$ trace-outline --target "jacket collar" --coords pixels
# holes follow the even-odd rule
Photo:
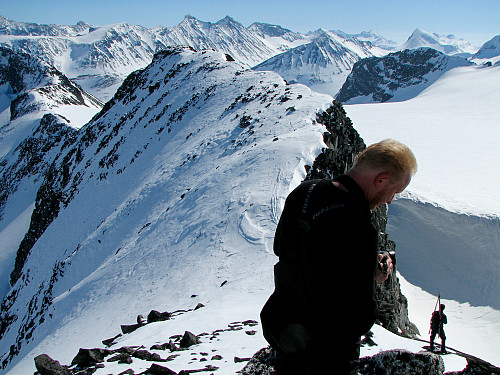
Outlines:
[[[362,207],[370,212],[368,201],[363,191],[353,178],[347,175],[342,175],[333,179],[342,184],[348,191],[353,197],[355,201],[359,202]]]

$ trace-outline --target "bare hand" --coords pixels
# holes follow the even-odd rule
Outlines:
[[[393,271],[393,263],[391,257],[387,255],[382,254],[378,254],[378,260],[375,279],[378,284],[385,282],[392,273]]]

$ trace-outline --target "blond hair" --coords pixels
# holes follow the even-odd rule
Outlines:
[[[354,168],[371,168],[388,172],[393,180],[398,181],[402,180],[409,171],[411,177],[417,172],[417,163],[414,155],[410,149],[407,146],[400,142],[392,139],[386,139],[384,140],[369,146],[356,157]]]

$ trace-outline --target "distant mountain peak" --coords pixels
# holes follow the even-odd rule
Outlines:
[[[281,37],[286,34],[289,33],[294,33],[290,30],[282,27],[283,26],[265,23],[256,22],[251,25],[250,25],[249,29],[255,31],[262,32],[263,35],[267,35],[273,37]]]
[[[500,35],[497,35],[490,40],[483,44],[483,45],[479,50],[474,56],[474,58],[485,59],[489,59],[493,58],[498,57],[500,56]]]
[[[472,44],[462,39],[458,39],[454,35],[442,36],[436,33],[431,33],[418,28],[416,28],[408,39],[399,49],[416,49],[422,47],[430,47],[448,55],[459,54],[469,54],[469,56],[474,53],[477,52],[478,48],[473,46]]]
[[[219,24],[236,24],[240,24],[240,23],[234,20],[235,19],[228,15],[225,16],[225,17],[217,22]]]

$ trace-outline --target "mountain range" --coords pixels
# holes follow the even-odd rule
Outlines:
[[[55,67],[90,93],[103,101],[109,100],[125,77],[134,70],[143,68],[151,62],[154,54],[167,46],[186,45],[198,50],[207,48],[227,53],[233,58],[248,67],[273,68],[289,80],[311,85],[314,89],[333,95],[337,93],[355,62],[364,57],[377,56],[409,48],[430,47],[447,54],[471,55],[479,50],[466,41],[451,36],[445,37],[417,29],[401,47],[384,38],[374,31],[350,35],[339,30],[329,31],[321,29],[305,34],[294,32],[276,25],[254,23],[247,28],[228,16],[215,23],[200,21],[188,14],[181,23],[173,27],[157,27],[149,29],[140,26],[123,23],[104,26],[93,26],[81,21],[74,26],[42,25],[12,21],[0,16],[0,45],[10,48],[14,51],[37,55],[40,59]]]
[[[79,22],[76,26],[26,24],[0,18],[0,290],[3,298],[0,328],[0,366],[10,374],[23,374],[35,371],[33,358],[45,351],[65,363],[70,363],[80,346],[103,346],[103,338],[127,347],[143,341],[151,345],[163,343],[174,334],[195,330],[205,344],[209,335],[215,343],[222,327],[254,327],[252,332],[248,328],[228,350],[226,341],[202,350],[198,355],[206,359],[205,349],[250,356],[265,344],[261,336],[253,337],[260,327],[252,322],[272,289],[272,238],[286,196],[296,184],[317,172],[320,176],[343,173],[364,144],[339,102],[324,93],[341,89],[337,99],[351,103],[409,100],[431,87],[447,73],[458,69],[497,69],[498,37],[488,42],[474,56],[464,57],[465,49],[440,51],[423,44],[430,43],[427,38],[415,37],[417,49],[402,50],[374,32],[348,35],[340,31],[319,30],[303,35],[275,25],[256,23],[247,28],[229,17],[213,24],[188,16],[178,26],[149,29],[125,24],[98,27]],[[408,300],[400,291],[398,277],[391,278],[388,317],[379,323],[393,332],[411,337],[417,335],[408,315]],[[134,335],[116,337],[118,327],[149,311],[176,311],[173,321],[141,327]],[[382,327],[373,328],[379,343],[391,341],[415,350],[418,343],[396,339]],[[199,365],[184,351],[172,366],[178,371]],[[466,366],[456,351],[445,364],[460,371]],[[243,366],[225,361],[217,373],[234,373]],[[386,235],[384,211],[378,217],[384,245],[392,246]],[[123,372],[122,366],[95,368],[97,374]],[[496,289],[488,282],[490,289],[483,300],[494,306]],[[146,371],[148,361],[136,362],[135,371]],[[495,311],[479,310],[492,317],[492,327],[497,327]],[[376,354],[368,344],[363,349],[366,354]],[[466,316],[469,307],[459,305]]]

